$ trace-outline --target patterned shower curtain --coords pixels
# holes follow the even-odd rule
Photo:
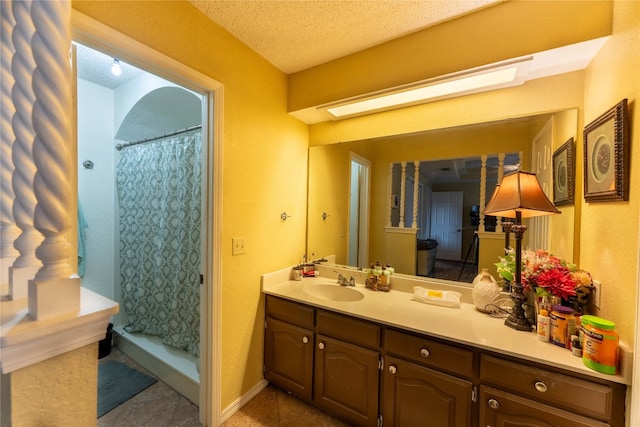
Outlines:
[[[199,336],[200,316],[199,307],[200,283],[199,278],[201,239],[201,136],[199,132],[160,141],[136,145],[122,149],[117,166],[117,185],[119,194],[120,234],[120,269],[123,306],[129,322],[125,330],[131,332],[141,332],[162,337],[163,343],[183,349],[199,357]]]

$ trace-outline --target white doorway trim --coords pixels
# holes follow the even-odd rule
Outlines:
[[[350,259],[352,241],[357,235],[357,261],[356,265],[365,269],[368,265],[369,261],[368,257],[369,239],[369,226],[370,216],[369,212],[370,200],[370,172],[371,162],[367,159],[355,153],[350,152],[350,176],[349,207],[349,233],[347,253]],[[358,170],[359,178],[357,208],[352,209],[352,192],[351,181],[355,172],[354,163],[358,165]],[[357,223],[357,233],[351,229],[352,219],[353,215],[358,215],[355,219]]]
[[[535,136],[532,141],[532,148],[531,171],[535,173],[541,185],[544,192],[551,201],[553,199],[552,188],[553,182],[552,171],[553,117],[548,120],[540,131]],[[527,233],[529,240],[529,247],[533,249],[549,249],[550,233],[550,227],[549,216],[537,216],[529,219],[529,232]]]
[[[106,53],[116,56],[124,61],[203,95],[207,101],[206,115],[203,119],[202,131],[207,143],[203,145],[203,157],[207,160],[206,195],[206,234],[205,251],[203,255],[205,280],[202,291],[203,307],[201,326],[200,400],[200,422],[206,426],[216,426],[220,424],[221,403],[221,293],[222,272],[221,245],[222,180],[223,92],[223,84],[79,12],[72,10],[71,28],[73,40]]]

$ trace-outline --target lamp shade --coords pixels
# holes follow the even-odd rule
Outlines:
[[[501,182],[496,188],[484,211],[484,215],[490,215],[511,218],[516,218],[519,211],[522,218],[526,218],[561,213],[547,197],[541,187],[536,175],[529,172],[518,171],[504,176]]]

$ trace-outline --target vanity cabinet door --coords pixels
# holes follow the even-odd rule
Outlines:
[[[445,427],[466,427],[471,425],[473,383],[428,368],[393,357],[387,355],[383,379],[382,413],[385,427],[393,426],[398,427],[422,427],[426,426]]]
[[[480,426],[505,427],[606,427],[610,424],[608,424],[531,400],[503,391],[485,386],[481,386],[480,397]],[[576,399],[581,398],[577,394]]]
[[[379,364],[380,356],[378,351],[368,349],[342,341],[318,334],[315,353],[314,401],[325,410],[359,426],[377,426],[378,412]]]
[[[266,321],[265,338],[265,364],[264,375],[267,380],[297,395],[308,399],[312,398],[314,332],[310,330],[268,317]]]

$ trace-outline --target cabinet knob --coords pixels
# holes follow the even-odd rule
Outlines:
[[[535,384],[535,387],[537,391],[542,393],[546,392],[548,388],[547,387],[545,383],[541,381],[537,381]]]
[[[306,337],[303,337],[302,342],[305,344],[309,342],[308,337],[304,336]]]
[[[391,365],[390,365],[388,369],[391,374],[395,374],[397,372],[397,368],[395,366]]]
[[[320,342],[318,345],[318,348],[321,350],[323,350],[325,346],[324,343]]]
[[[489,399],[488,402],[489,407],[495,410],[496,409],[500,408],[498,407],[500,406],[498,401],[494,399]]]
[[[426,358],[428,358],[430,355],[430,353],[428,349],[424,348],[420,350],[420,353],[421,357]]]

